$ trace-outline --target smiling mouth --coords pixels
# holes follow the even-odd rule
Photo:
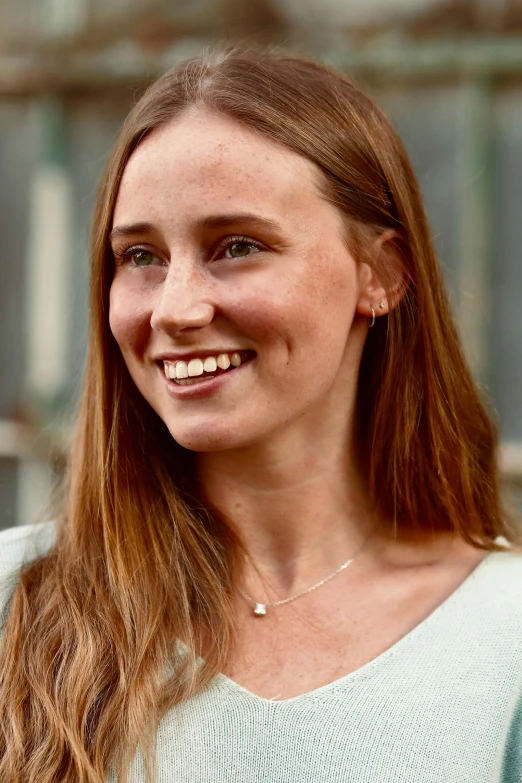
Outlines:
[[[157,363],[162,366],[166,378],[178,385],[194,385],[226,373],[230,372],[255,357],[256,353],[250,350],[226,353],[222,353],[215,356],[208,356],[200,358],[196,357],[187,362],[182,360],[172,361],[165,360]]]

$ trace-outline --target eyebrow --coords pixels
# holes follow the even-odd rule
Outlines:
[[[281,226],[275,221],[252,213],[239,213],[211,215],[205,218],[200,222],[201,226],[207,228],[218,228],[232,224],[239,225],[249,224],[254,225],[260,228],[264,228],[279,231],[281,230]]]
[[[109,241],[122,237],[134,236],[134,235],[146,233],[152,233],[156,230],[152,223],[144,222],[139,222],[133,224],[123,225],[113,228],[109,235]]]
[[[235,213],[225,214],[211,215],[197,222],[197,226],[203,228],[217,229],[230,225],[239,225],[249,224],[259,228],[263,228],[274,231],[282,231],[281,227],[276,221],[256,215],[252,213]],[[146,222],[139,222],[132,224],[117,226],[110,231],[109,240],[112,241],[119,238],[133,236],[140,234],[149,234],[155,232],[156,228],[152,223]]]

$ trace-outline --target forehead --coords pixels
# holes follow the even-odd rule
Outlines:
[[[311,161],[223,115],[200,109],[192,109],[170,124],[150,134],[132,155],[125,169],[119,191],[114,216],[114,223],[131,221],[135,218],[157,220],[167,213],[174,217],[187,211],[210,212],[223,209],[244,212],[246,208],[279,213],[293,211],[309,218],[320,202],[326,208],[326,203],[320,196],[320,171]]]

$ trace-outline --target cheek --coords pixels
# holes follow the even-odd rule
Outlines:
[[[323,263],[317,267],[314,287],[317,292],[323,307],[334,317],[347,318],[351,321],[355,312],[355,308],[359,295],[359,287],[357,265],[346,251],[341,252],[333,250],[331,255],[323,259]]]
[[[300,269],[300,274],[291,275],[281,274],[276,281],[272,278],[269,285],[252,286],[225,308],[238,328],[246,335],[253,337],[261,350],[265,349],[269,351],[270,360],[263,370],[261,380],[267,373],[270,377],[270,383],[281,383],[281,393],[288,393],[286,369],[290,366],[296,378],[301,378],[307,383],[311,373],[319,372],[328,377],[330,367],[337,367],[344,352],[354,315],[357,295],[355,277],[350,270],[340,264],[334,269],[326,258],[323,269],[312,268]]]
[[[150,316],[143,302],[135,296],[117,281],[111,285],[109,301],[109,324],[112,333],[124,355],[127,356],[131,353],[140,353],[147,340],[147,335],[150,328]]]
[[[357,278],[354,266],[343,257],[336,259],[333,250],[331,254],[316,256],[308,274],[294,297],[293,316],[297,319],[312,345],[327,348],[326,341],[333,346],[337,346],[336,350],[343,348],[348,337],[353,320],[358,296]]]

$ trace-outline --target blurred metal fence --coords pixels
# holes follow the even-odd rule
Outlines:
[[[336,0],[252,0],[251,5],[233,0],[110,0],[5,0],[0,9],[0,381],[0,527],[32,521],[44,513],[54,473],[59,473],[67,434],[81,382],[86,343],[89,222],[98,179],[120,125],[138,91],[162,71],[217,39],[271,42],[308,52],[347,72],[372,93],[391,116],[406,145],[421,182],[436,243],[469,361],[501,427],[503,444],[500,459],[506,487],[522,508],[522,266],[519,259],[522,242],[522,11],[520,0],[479,0],[464,3],[423,0],[369,0],[347,3]]]

